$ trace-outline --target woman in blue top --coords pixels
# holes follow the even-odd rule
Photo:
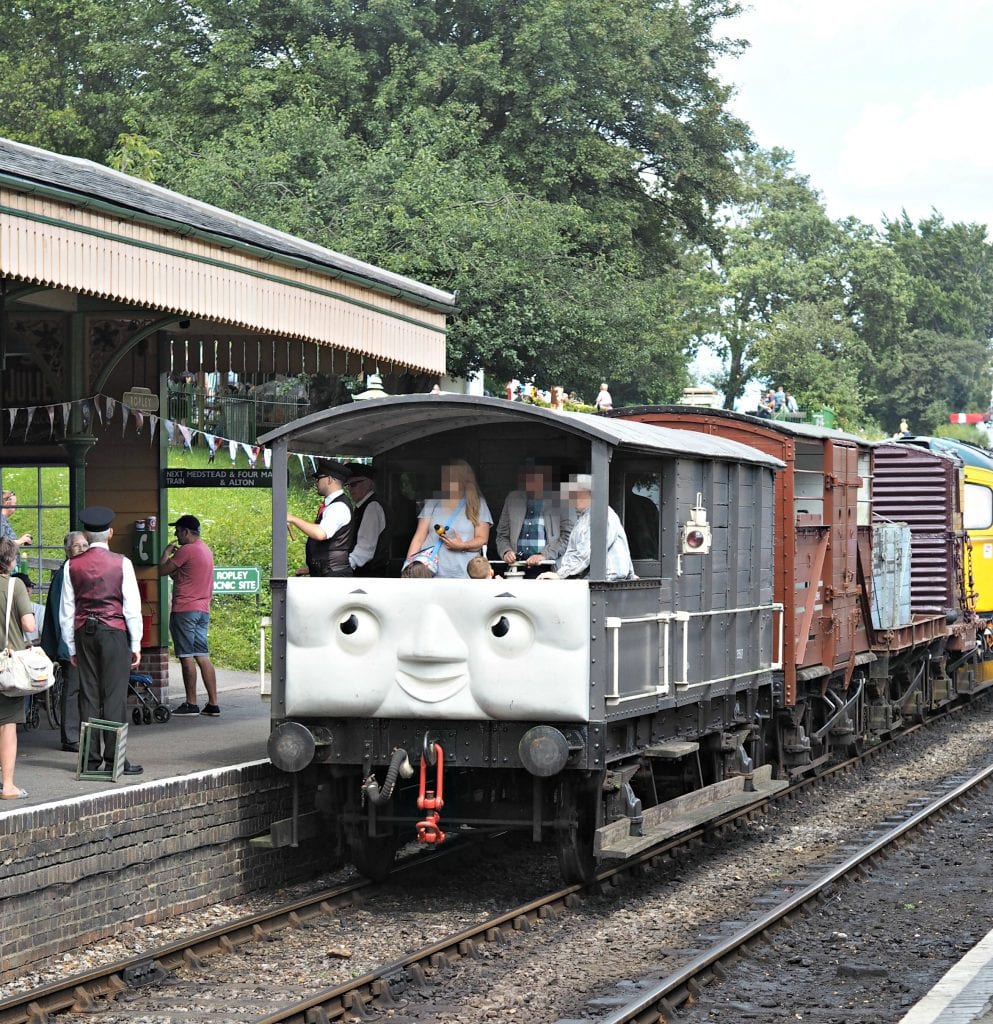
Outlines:
[[[441,471],[441,496],[426,501],[418,519],[418,525],[408,549],[408,559],[421,550],[432,546],[439,537],[436,527],[444,527],[444,533],[440,535],[439,566],[437,578],[467,578],[466,566],[471,558],[482,551],[488,540],[492,519],[487,503],[480,493],[472,468],[464,460],[456,459],[445,464]]]

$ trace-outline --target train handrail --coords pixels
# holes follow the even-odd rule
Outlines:
[[[782,669],[784,648],[784,606],[780,601],[766,604],[692,612],[685,611],[665,612],[629,617],[609,616],[605,618],[605,628],[611,632],[611,640],[613,667],[610,691],[605,695],[607,700],[618,704],[633,700],[642,700],[649,696],[669,696],[670,688],[672,623],[682,624],[682,638],[683,678],[675,680],[675,687],[704,685],[757,675]],[[780,616],[779,629],[773,623],[774,635],[779,635],[775,658],[770,665],[691,683],[688,678],[689,650],[689,632],[687,625],[691,619],[722,615],[750,614],[765,611]],[[650,690],[624,695],[620,693],[619,665],[620,633],[624,625],[659,623],[663,627],[661,640],[662,668],[661,683]]]

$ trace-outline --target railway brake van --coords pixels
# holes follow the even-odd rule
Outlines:
[[[721,438],[480,397],[420,394],[356,403],[307,416],[261,438],[273,453],[273,649],[270,760],[294,778],[293,816],[272,826],[272,843],[297,842],[319,824],[335,829],[342,849],[363,874],[379,878],[391,869],[398,846],[413,840],[436,844],[454,833],[516,830],[554,847],[566,880],[587,880],[599,863],[626,858],[712,814],[715,800],[727,808],[747,805],[786,785],[776,758],[774,678],[782,669],[783,608],[773,592],[774,479],[784,463],[754,448]],[[472,465],[495,522],[527,459],[551,466],[558,485],[577,472],[592,475],[590,566],[584,579],[528,579],[508,573],[489,580],[397,578],[422,502],[438,491],[440,466],[456,457]],[[394,533],[391,570],[386,578],[314,578],[287,574],[287,465],[299,455],[371,460]],[[608,505],[626,526],[637,579],[606,579]],[[488,557],[498,564],[493,527]]]

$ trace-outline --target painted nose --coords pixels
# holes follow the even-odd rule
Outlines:
[[[421,608],[408,628],[404,641],[398,648],[398,656],[402,659],[423,662],[452,662],[465,661],[470,650],[441,605],[429,602]]]

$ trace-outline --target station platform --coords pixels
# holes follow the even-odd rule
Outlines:
[[[126,759],[143,767],[143,774],[120,777],[117,782],[76,780],[77,754],[62,751],[59,728],[51,728],[43,710],[39,727],[29,730],[19,725],[15,783],[29,794],[24,800],[0,801],[0,815],[30,807],[212,769],[267,759],[266,744],[269,732],[269,703],[260,696],[260,673],[217,669],[220,717],[195,716],[171,717],[167,723],[128,724]],[[171,658],[168,707],[175,708],[185,699],[179,662]],[[198,694],[201,709],[205,698],[200,684]]]
[[[902,1017],[899,1024],[993,1024],[993,931],[991,931],[940,979],[929,992]]]

